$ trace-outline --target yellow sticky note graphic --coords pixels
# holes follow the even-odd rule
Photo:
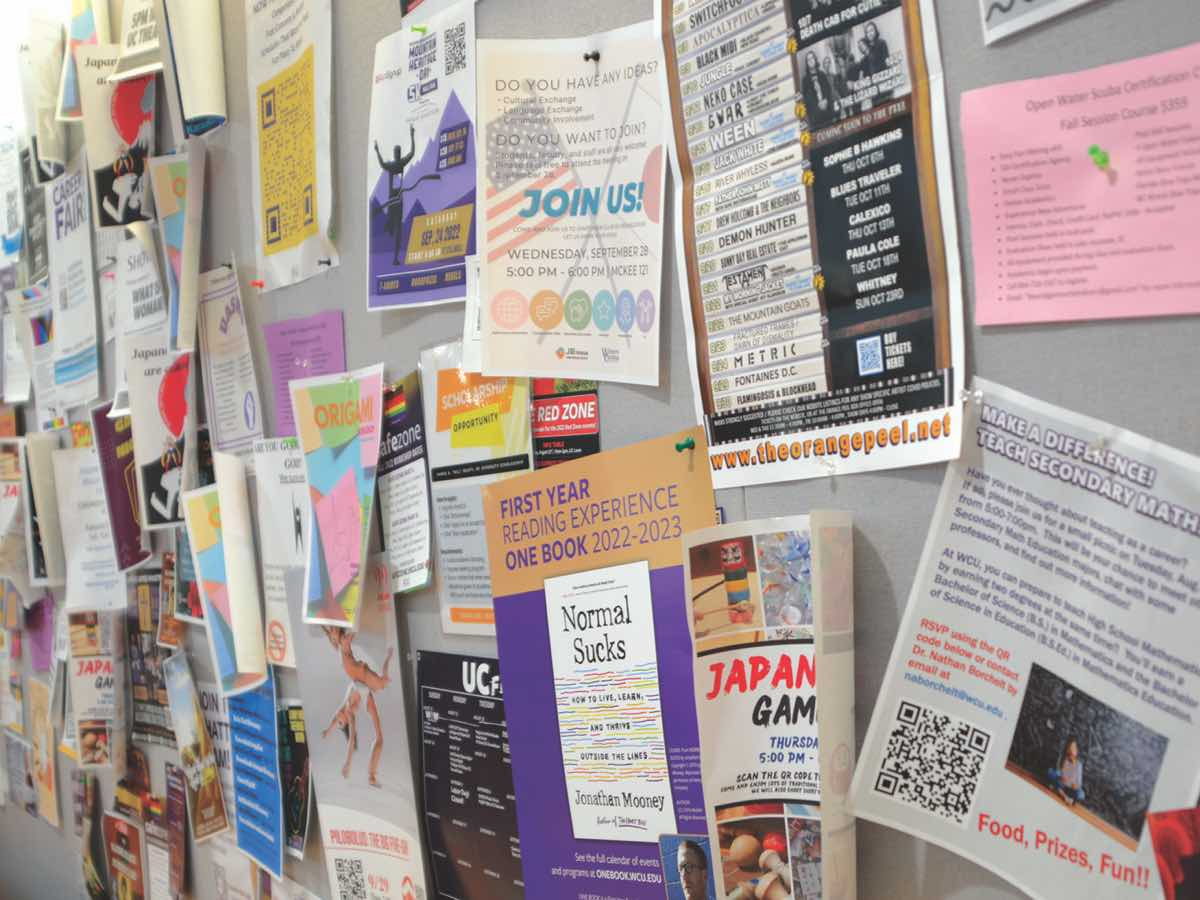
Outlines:
[[[503,445],[504,435],[501,423],[501,412],[499,404],[492,404],[466,411],[454,416],[451,425],[451,447],[455,449],[468,448],[493,447]]]
[[[298,245],[318,231],[317,210],[314,74],[314,49],[310,44],[294,63],[258,87],[258,133],[262,223],[262,244],[267,255],[286,250]]]

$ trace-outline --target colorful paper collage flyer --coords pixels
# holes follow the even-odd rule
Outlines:
[[[378,365],[348,373],[290,382],[290,390],[312,507],[304,593],[304,621],[353,628],[360,602],[362,568],[372,509],[380,444],[383,365]]]
[[[222,695],[229,696],[253,689],[266,681],[267,672],[254,549],[244,467],[235,456],[214,454],[217,471],[217,484],[185,493],[184,504],[187,531],[204,606],[204,617],[213,665]]]
[[[200,246],[205,172],[205,145],[203,141],[188,141],[184,151],[173,155],[151,158],[147,164],[158,218],[166,285],[169,293],[169,336],[171,348],[192,350],[195,340]]]
[[[99,0],[71,0],[65,51],[60,53],[61,69],[56,110],[58,120],[76,122],[83,118],[79,68],[75,52],[81,47],[109,41],[108,4]]]

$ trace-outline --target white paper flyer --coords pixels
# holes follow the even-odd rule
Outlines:
[[[669,131],[659,68],[660,46],[652,20],[599,34],[568,40],[480,40],[478,73],[481,132],[478,181],[488,197],[480,225],[482,371],[488,374],[592,379],[658,385],[663,249],[664,144]]]
[[[163,64],[163,73],[173,130],[179,139],[204,134],[224,124],[226,117],[225,78],[220,0],[153,0],[160,28],[159,41]]]
[[[59,514],[53,454],[62,447],[64,431],[29,433],[25,440],[26,457],[25,476],[26,539],[29,552],[29,579],[32,586],[60,586],[66,584],[66,563]]]
[[[236,267],[222,266],[200,274],[198,288],[199,300],[198,317],[203,382],[205,391],[206,415],[214,450],[246,456],[254,443],[263,436],[262,409]]]
[[[331,0],[244,0],[249,104],[254,116],[251,159],[257,269],[266,292],[302,281],[340,263],[332,238],[333,183],[331,173],[331,87],[332,17]]]
[[[37,183],[49,181],[65,169],[67,145],[65,125],[57,120],[57,92],[63,62],[64,32],[60,19],[48,12],[31,11],[28,22],[28,29],[17,51],[17,63],[21,84],[21,94],[25,117],[25,132],[31,144],[32,174]]]
[[[563,763],[573,834],[576,839],[626,841],[675,831],[676,821],[663,727],[649,566],[643,561],[554,577],[545,580],[545,599]],[[631,724],[616,742],[599,741],[593,727],[605,720],[623,720]],[[596,766],[598,748],[603,746],[605,764]]]
[[[51,337],[54,363],[55,405],[64,411],[93,402],[99,395],[97,332],[97,305],[94,284],[88,190],[84,174],[86,163],[81,151],[64,174],[45,189],[46,214],[49,239],[49,284],[53,297],[53,327]]]
[[[114,396],[110,416],[129,415],[128,387],[126,374],[127,354],[125,339],[127,335],[151,332],[161,332],[166,322],[166,300],[158,270],[154,237],[148,225],[144,223],[135,223],[127,227],[130,236],[117,243],[113,281],[115,285],[114,300]]]
[[[967,412],[964,455],[949,466],[855,775],[851,804],[856,815],[901,829],[966,856],[1037,898],[1154,898],[1163,896],[1146,821],[1148,813],[1195,805],[1200,782],[1196,748],[1200,739],[1200,675],[1194,638],[1200,628],[1200,582],[1195,570],[1200,526],[1200,459],[1111,425],[979,379]]]
[[[100,461],[93,448],[68,448],[53,451],[52,456],[58,501],[58,510],[66,562],[66,582],[64,608],[68,610],[126,610],[127,596],[124,576],[118,569],[105,497]]]
[[[311,504],[305,473],[303,453],[296,438],[276,438],[257,441],[253,446],[259,545],[265,615],[265,634],[267,658],[270,664],[294,668],[296,663],[288,605],[302,603],[308,532],[310,526]]]

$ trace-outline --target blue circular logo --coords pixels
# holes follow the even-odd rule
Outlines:
[[[632,292],[628,290],[623,290],[618,295],[616,307],[616,315],[617,323],[621,331],[628,332],[632,329],[636,316],[636,304]]]
[[[243,412],[245,423],[247,428],[253,428],[257,420],[257,412],[255,400],[252,392],[247,392],[244,397]]]
[[[607,331],[612,327],[616,310],[615,302],[611,293],[606,290],[600,290],[593,299],[592,315],[595,326],[602,331]]]

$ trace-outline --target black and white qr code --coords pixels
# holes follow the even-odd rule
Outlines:
[[[859,374],[864,375],[878,374],[884,372],[884,366],[881,337],[877,335],[857,340],[856,344]]]
[[[992,739],[991,735],[966,720],[902,699],[889,735],[883,760],[875,780],[874,790],[899,802],[940,816],[960,825],[965,823],[971,808]]]
[[[445,75],[448,77],[465,68],[467,64],[466,27],[465,22],[461,22],[445,30],[444,34],[445,46]]]
[[[340,900],[366,900],[367,895],[362,861],[339,858],[334,860]]]

